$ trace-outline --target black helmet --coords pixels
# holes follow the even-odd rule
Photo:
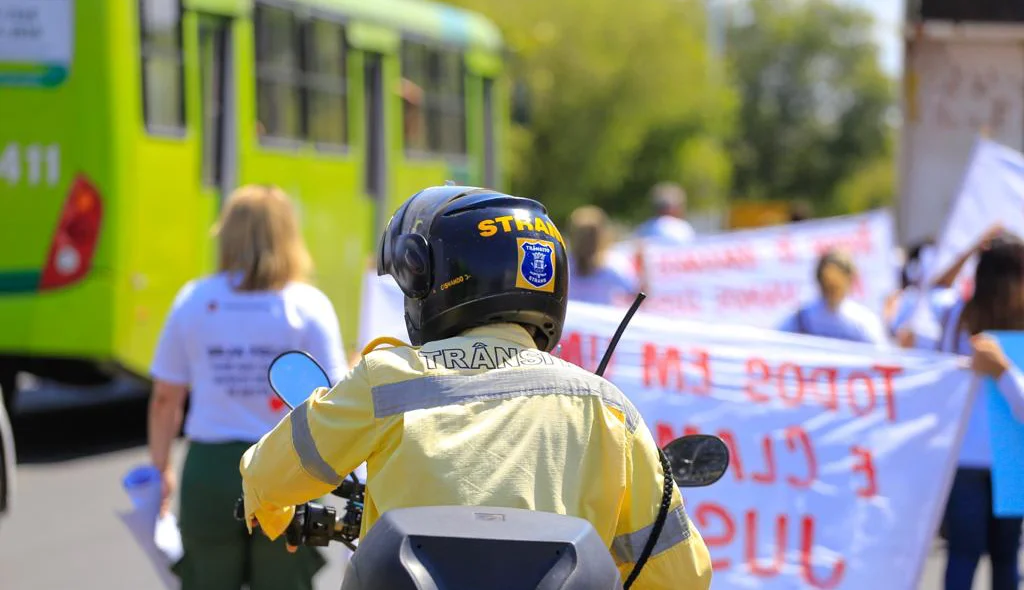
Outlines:
[[[443,186],[424,189],[407,200],[393,215],[382,235],[378,257],[378,275],[391,274],[405,295],[405,317],[412,345],[450,337],[475,326],[503,322],[516,323],[535,328],[533,336],[539,350],[550,351],[560,340],[566,309],[568,285],[568,266],[564,242],[543,205],[534,200],[507,195],[488,189],[460,186]]]

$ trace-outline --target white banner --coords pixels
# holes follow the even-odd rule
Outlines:
[[[364,274],[360,300],[361,304],[359,334],[358,333],[360,351],[378,336],[392,336],[408,343],[408,334],[404,318],[404,296],[397,284],[390,275],[377,276],[375,269]]]
[[[965,253],[974,247],[988,230],[997,224],[1019,236],[1024,236],[1024,155],[1003,145],[984,139],[979,139],[976,145],[960,191],[948,216],[943,232],[937,243],[934,262],[928,280],[932,282],[945,272]]]
[[[745,327],[672,320],[638,313],[620,343],[605,375],[630,397],[661,445],[686,432],[715,433],[731,445],[732,463],[723,480],[708,488],[683,490],[688,511],[708,545],[715,565],[715,589],[792,588],[914,590],[937,528],[955,465],[972,379],[959,357],[922,352],[882,353],[869,346]],[[619,320],[620,312],[599,306],[571,303],[558,355],[591,370],[595,369]],[[371,336],[389,335],[408,341],[400,308],[385,312],[377,306]],[[367,283],[384,291],[396,289],[393,283]],[[385,295],[365,292],[363,296],[385,301]]]
[[[701,237],[686,246],[648,246],[643,249],[649,299],[645,304],[645,310],[667,316],[720,321],[726,317],[731,323],[775,328],[800,305],[818,296],[813,270],[821,254],[830,247],[843,247],[853,258],[860,273],[852,297],[880,315],[886,299],[897,287],[892,219],[888,211],[880,210],[868,213]],[[614,248],[618,259],[635,257],[636,243],[621,243]]]

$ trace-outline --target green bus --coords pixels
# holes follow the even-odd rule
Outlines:
[[[176,292],[186,281],[214,270],[216,252],[210,232],[224,197],[240,183],[277,183],[298,201],[305,236],[317,267],[316,284],[333,299],[347,345],[356,344],[361,285],[382,226],[399,202],[421,188],[449,181],[501,189],[503,184],[498,148],[507,130],[508,109],[502,39],[496,27],[478,14],[417,0],[0,0],[0,387],[10,399],[19,371],[70,384],[101,383],[120,374],[146,375],[160,329]]]

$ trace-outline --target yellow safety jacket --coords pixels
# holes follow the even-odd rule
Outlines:
[[[383,512],[397,508],[442,505],[492,506],[538,510],[588,519],[609,547],[625,580],[651,533],[662,495],[664,478],[655,441],[635,408],[615,386],[600,377],[537,349],[526,329],[514,324],[493,324],[417,348],[405,346],[365,351],[361,362],[331,390],[320,389],[245,453],[240,463],[247,518],[254,515],[271,540],[283,533],[293,515],[293,506],[324,496],[340,484],[344,476],[366,461],[367,481],[362,530],[364,536]],[[707,547],[685,512],[677,489],[659,541],[633,588],[703,590],[710,587],[711,567]]]

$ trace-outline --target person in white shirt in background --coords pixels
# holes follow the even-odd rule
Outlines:
[[[875,313],[850,298],[849,293],[856,275],[856,268],[848,255],[840,250],[832,249],[824,253],[819,259],[815,275],[820,291],[820,298],[801,307],[783,322],[779,329],[784,331],[837,339],[869,343],[885,348],[890,345],[881,320]]]
[[[939,332],[948,320],[948,316],[964,295],[963,285],[956,285],[968,263],[974,261],[990,241],[1003,232],[1001,225],[995,224],[988,229],[974,246],[965,252],[947,269],[935,279],[928,292],[927,306],[919,306],[921,285],[916,285],[913,291],[908,289],[910,297],[901,296],[898,309],[890,326],[899,345],[906,348],[937,350],[940,346]],[[922,284],[931,273],[934,253],[926,246],[921,249],[918,265],[916,269],[908,263],[910,273],[907,278],[918,278]]]
[[[901,273],[901,287],[887,304],[885,322],[892,337],[902,348],[913,348],[917,336],[913,333],[912,320],[922,299],[924,287],[923,283],[933,265],[935,248],[933,240],[925,240],[914,245],[909,251]],[[931,306],[933,314],[948,307],[958,299],[958,292],[943,282],[932,286],[927,291],[927,304]]]
[[[970,417],[961,443],[958,467],[947,502],[944,524],[948,545],[948,556],[944,586],[946,590],[970,590],[978,561],[986,552],[991,560],[992,590],[1017,590],[1019,581],[1018,564],[1022,519],[997,517],[993,514],[991,473],[992,459],[988,418],[988,402],[985,395],[975,395],[973,404],[968,410]],[[995,379],[999,392],[1006,400],[1017,420],[1024,422],[1024,375],[1004,354],[997,340],[982,333],[993,330],[1024,330],[1024,242],[1008,234],[1001,234],[989,239],[976,249],[980,254],[975,273],[975,292],[968,300],[960,297],[940,316],[944,318],[938,349],[942,351],[972,356],[972,368],[977,374]]]
[[[695,237],[695,231],[689,222],[685,219],[687,198],[686,193],[682,187],[675,183],[669,182],[663,182],[654,186],[651,191],[651,198],[655,216],[639,225],[633,234],[637,238],[663,244],[684,244],[692,241]]]
[[[233,507],[242,490],[238,464],[244,452],[286,416],[288,410],[271,391],[267,379],[268,366],[277,355],[293,348],[307,351],[319,361],[334,384],[347,372],[338,320],[332,304],[321,291],[306,282],[312,270],[311,258],[302,240],[293,205],[287,195],[277,187],[250,185],[241,187],[229,197],[216,229],[219,245],[218,273],[189,282],[178,292],[160,336],[152,367],[153,389],[150,401],[148,443],[153,464],[163,473],[163,510],[166,514],[176,478],[170,460],[171,444],[183,425],[189,445],[181,480],[179,520],[185,555],[174,571],[182,578],[182,590],[221,589],[312,589],[314,575],[326,562],[315,548],[301,547],[295,555],[288,552],[283,538],[273,543],[264,536],[250,536],[245,524],[234,519]]]
[[[612,243],[612,234],[607,214],[597,206],[584,206],[574,210],[570,215],[568,232],[569,266],[569,300],[606,305],[629,305],[638,291],[637,281],[623,270],[622,265],[616,265],[611,261],[609,248]]]

